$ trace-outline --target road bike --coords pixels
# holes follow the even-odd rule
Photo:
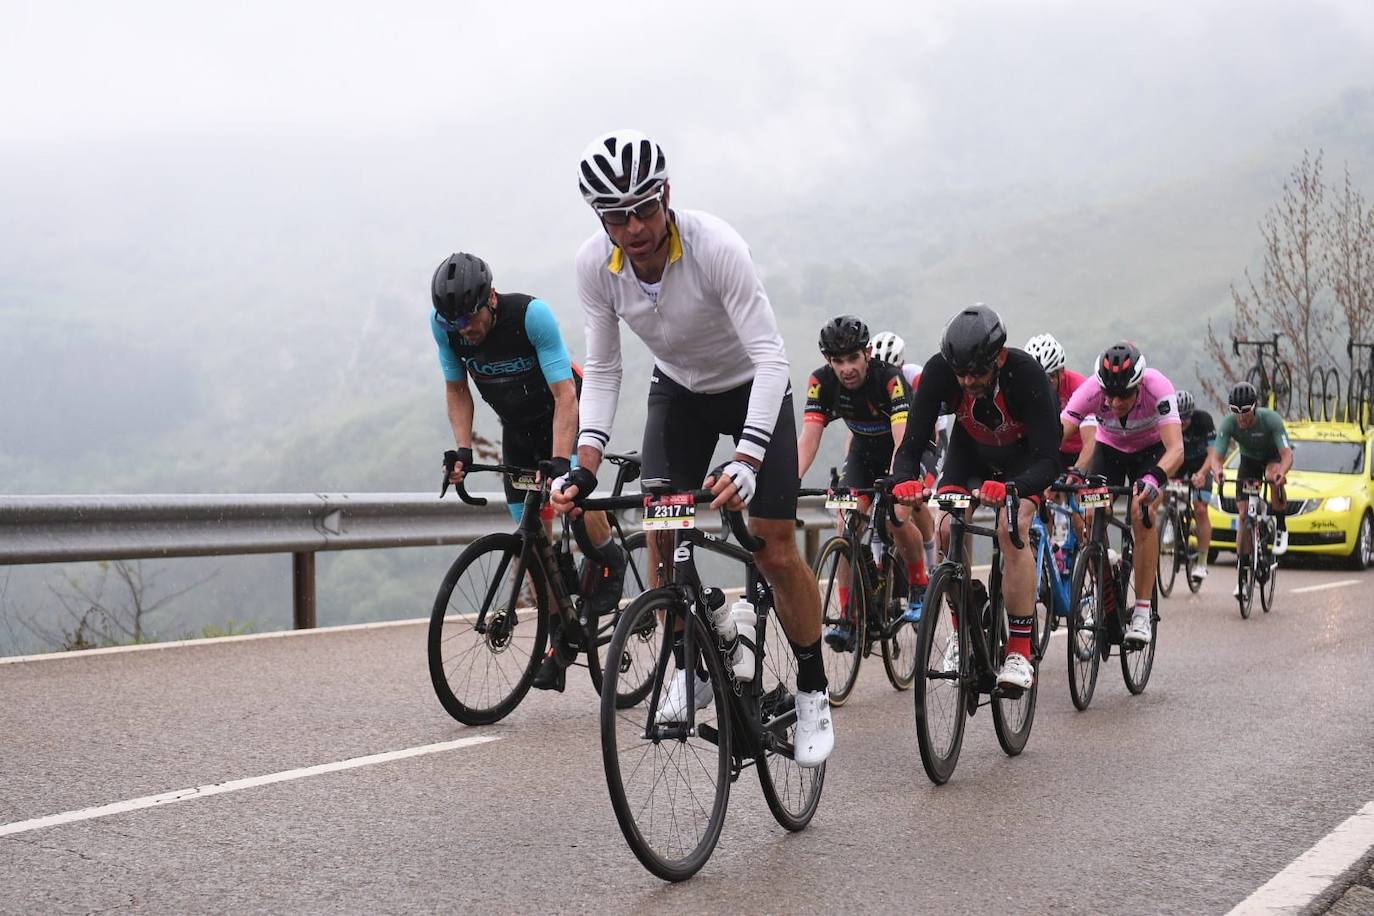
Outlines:
[[[1246,381],[1255,387],[1261,401],[1270,409],[1278,411],[1281,415],[1288,416],[1292,407],[1293,379],[1291,368],[1279,355],[1279,334],[1275,332],[1269,340],[1246,340],[1232,339],[1233,355],[1240,356],[1242,347],[1254,347],[1256,351],[1256,362],[1247,370]]]
[[[1277,523],[1270,504],[1270,492],[1268,480],[1250,480],[1237,481],[1237,504],[1243,499],[1247,502],[1247,513],[1242,526],[1238,510],[1236,518],[1237,571],[1238,581],[1237,598],[1242,619],[1248,619],[1252,612],[1254,593],[1258,587],[1263,611],[1267,614],[1272,608],[1275,594],[1278,566],[1274,551]]]
[[[1150,678],[1159,635],[1158,582],[1151,594],[1151,641],[1142,647],[1125,645],[1123,638],[1135,608],[1131,599],[1134,543],[1131,523],[1112,514],[1115,498],[1126,497],[1125,519],[1129,519],[1136,504],[1134,487],[1107,485],[1105,478],[1093,477],[1081,484],[1058,482],[1050,489],[1075,495],[1082,509],[1091,510],[1091,530],[1074,563],[1071,584],[1067,659],[1071,700],[1078,711],[1086,710],[1094,693],[1100,662],[1110,657],[1112,648],[1117,647],[1124,682],[1132,695],[1143,692]],[[1120,553],[1109,549],[1109,527],[1120,530]],[[1139,508],[1147,530],[1152,526],[1145,506]]]
[[[675,535],[658,572],[662,585],[643,593],[623,610],[610,644],[610,656],[619,657],[649,629],[653,659],[642,701],[628,709],[617,701],[622,677],[639,677],[613,666],[604,672],[599,726],[606,780],[618,824],[633,853],[650,872],[668,881],[683,881],[705,866],[721,835],[732,783],[749,767],[756,769],[766,803],[777,822],[790,831],[804,830],[818,808],[826,767],[800,768],[793,760],[796,661],[774,609],[772,590],[755,565],[753,553],[765,545],[749,532],[740,513],[727,512],[728,526],[738,545],[695,527],[695,505],[715,497],[706,490],[687,493],[655,492],[652,496],[585,500],[582,507],[612,510],[637,507],[646,513],[646,525]],[[742,563],[746,574],[743,595],[753,607],[754,638],[724,642],[713,617],[726,601],[722,589],[703,587],[693,559],[699,549]],[[704,672],[711,698],[704,706],[689,701],[678,722],[660,714],[672,678],[680,665],[690,683]]]
[[[1067,620],[1069,614],[1071,569],[1078,549],[1078,538],[1074,523],[1075,517],[1082,515],[1075,502],[1065,505],[1048,500],[1033,519],[1030,531],[1030,544],[1035,556],[1037,575],[1035,598],[1037,640],[1033,647],[1037,663],[1044,658],[1048,650],[1051,633],[1059,628],[1061,619]]]
[[[1023,752],[1033,725],[1039,675],[1028,690],[998,686],[997,677],[1005,655],[1010,630],[1002,597],[1001,553],[996,528],[976,525],[966,516],[974,501],[968,493],[946,491],[935,495],[932,501],[944,512],[950,526],[947,557],[931,574],[918,634],[917,657],[922,676],[916,679],[914,695],[916,729],[922,765],[931,781],[940,786],[951,778],[960,755],[966,722],[983,705],[991,705],[994,729],[1003,751],[1011,757]],[[989,537],[994,545],[988,587],[974,577],[966,559],[966,535]],[[1010,492],[997,511],[1005,511],[1012,545],[1019,549],[1025,546],[1017,529],[1019,499]],[[1033,626],[1032,645],[1039,645],[1038,620]]]
[[[1196,533],[1194,511],[1197,492],[1189,479],[1169,481],[1165,489],[1165,496],[1157,515],[1159,546],[1157,557],[1157,579],[1159,595],[1166,598],[1171,595],[1178,573],[1182,570],[1190,590],[1195,594],[1201,588],[1202,580],[1194,576],[1198,554],[1193,542]]]
[[[573,524],[564,519],[560,537],[551,538],[539,516],[548,495],[547,473],[537,482],[536,470],[504,465],[472,464],[466,473],[497,473],[508,477],[525,495],[522,519],[514,533],[491,533],[472,542],[452,563],[436,595],[427,635],[428,668],[436,695],[447,713],[466,725],[486,725],[500,720],[516,708],[530,688],[550,641],[550,615],[557,619],[555,649],[562,663],[586,667],[594,688],[600,691],[608,657],[640,677],[636,686],[629,677],[620,678],[621,702],[631,703],[646,690],[647,664],[644,656],[607,656],[617,614],[597,614],[590,596],[598,569],[588,565],[579,576],[569,544]],[[647,588],[644,534],[625,534],[615,516],[610,517],[613,536],[628,556],[619,605]],[[638,477],[639,465],[635,455],[606,455],[617,467],[614,494]],[[470,495],[460,483],[456,493],[468,505],[483,506],[487,500]]]
[[[837,474],[832,468],[832,486],[826,489],[801,489],[798,496],[826,496],[825,508],[840,512],[845,531],[829,538],[818,552],[813,568],[821,595],[823,633],[828,634],[823,648],[832,706],[843,706],[854,688],[862,659],[870,656],[877,643],[889,682],[898,690],[908,689],[915,680],[917,624],[904,618],[907,609],[908,587],[905,565],[896,555],[890,526],[898,524],[891,493],[873,488],[840,488]],[[860,497],[873,500],[869,513],[860,510]]]

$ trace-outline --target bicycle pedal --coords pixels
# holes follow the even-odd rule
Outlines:
[[[1026,692],[1024,688],[1006,685],[998,685],[992,695],[997,698],[1015,701],[1021,699]]]

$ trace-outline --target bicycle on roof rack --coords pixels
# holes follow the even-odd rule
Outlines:
[[[1255,387],[1261,400],[1267,407],[1287,416],[1292,411],[1293,381],[1291,368],[1279,355],[1279,334],[1275,332],[1269,340],[1243,340],[1232,338],[1233,354],[1240,357],[1242,347],[1254,347],[1256,352],[1256,362],[1246,371],[1245,380]]]

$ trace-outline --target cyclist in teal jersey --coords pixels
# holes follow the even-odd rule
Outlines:
[[[1258,406],[1259,396],[1254,385],[1243,382],[1232,387],[1229,396],[1229,414],[1222,419],[1217,431],[1217,437],[1209,462],[1219,490],[1224,477],[1222,463],[1233,441],[1241,455],[1236,476],[1238,481],[1267,479],[1271,489],[1271,503],[1277,527],[1274,555],[1282,555],[1287,548],[1286,515],[1287,502],[1284,487],[1293,459],[1292,450],[1283,420],[1277,412]],[[1238,531],[1243,531],[1249,504],[1237,498]],[[1238,542],[1237,547],[1243,553],[1249,546]]]

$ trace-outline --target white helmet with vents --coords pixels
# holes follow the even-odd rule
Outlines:
[[[870,343],[872,357],[896,366],[901,366],[904,349],[904,340],[893,332],[881,332],[873,337]]]
[[[1066,361],[1066,354],[1061,344],[1051,335],[1047,333],[1034,336],[1026,344],[1024,349],[1038,361],[1047,374],[1052,373],[1065,367]]]
[[[640,130],[620,129],[606,134],[592,141],[584,151],[579,164],[579,183],[581,192],[588,204],[596,209],[625,207],[640,201],[657,191],[669,177],[664,154],[659,146]]]

